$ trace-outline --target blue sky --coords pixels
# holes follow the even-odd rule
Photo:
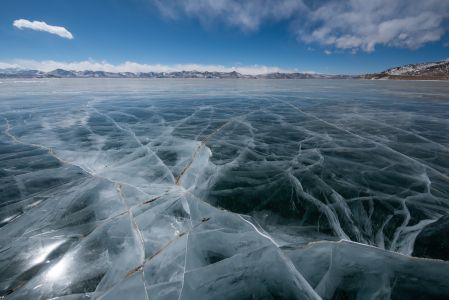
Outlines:
[[[0,67],[14,66],[45,69],[61,66],[75,68],[102,68],[114,70],[173,70],[189,68],[227,70],[235,66],[239,71],[257,72],[284,70],[312,71],[324,73],[349,73],[353,74],[378,71],[398,65],[447,59],[449,55],[449,0],[350,0],[346,1],[334,0],[317,1],[303,0],[250,0],[246,1],[228,0],[73,0],[5,0],[0,2]],[[37,30],[34,21],[41,21],[49,25],[46,31]],[[64,27],[66,33],[61,33],[63,29],[51,26]]]

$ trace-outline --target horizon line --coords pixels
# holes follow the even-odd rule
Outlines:
[[[280,73],[283,74],[296,74],[327,75],[332,75],[336,76],[341,75],[359,75],[376,73],[377,72],[354,73],[328,73],[312,71],[303,71],[296,68],[286,68],[275,66],[269,66],[256,64],[252,65],[245,65],[227,66],[220,64],[197,64],[193,63],[181,64],[150,64],[127,61],[117,64],[113,64],[106,61],[96,61],[91,59],[87,60],[75,61],[38,60],[30,59],[14,59],[7,61],[0,61],[0,69],[32,70],[47,73],[55,71],[59,69],[72,72],[87,72],[130,73],[136,74],[149,73],[174,73],[178,72],[219,73],[229,73],[236,72],[242,75],[251,76],[257,76]],[[449,59],[429,62],[422,62],[417,64],[423,64],[443,62],[449,61]],[[385,70],[396,68],[400,66],[393,66]],[[402,66],[412,65],[414,64],[407,64]]]

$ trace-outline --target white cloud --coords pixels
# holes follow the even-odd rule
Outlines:
[[[398,0],[394,1],[388,0],[355,0],[343,1],[331,0],[314,10],[309,10],[307,20],[296,22],[298,37],[305,42],[316,43],[341,49],[356,50],[360,49],[367,52],[373,52],[377,44],[392,47],[415,49],[421,47],[429,42],[439,41],[448,29],[446,21],[449,17],[449,1],[433,0]]]
[[[229,25],[238,27],[245,31],[252,31],[257,29],[264,22],[272,20],[280,20],[290,18],[299,9],[304,5],[301,0],[247,0],[243,1],[239,0],[174,0],[170,1],[160,0],[152,0],[159,9],[163,15],[172,18],[176,18],[183,14],[189,16],[197,18],[204,24],[219,20]]]
[[[63,38],[69,39],[73,39],[73,37],[72,33],[67,30],[66,28],[59,26],[53,26],[41,21],[31,21],[24,19],[18,19],[13,22],[13,26],[14,26],[20,29],[24,29],[25,28],[33,30],[46,32],[48,33],[57,35]]]
[[[0,62],[0,69],[16,68],[18,68],[20,67],[16,64],[12,63]]]
[[[263,66],[259,65],[245,66],[201,65],[203,64],[177,64],[173,65],[151,64],[142,64],[128,61],[120,64],[113,64],[103,61],[99,62],[91,60],[73,62],[69,62],[49,60],[42,61],[30,60],[19,60],[21,59],[8,62],[0,62],[0,68],[13,68],[38,70],[48,72],[57,69],[61,69],[77,71],[84,71],[86,70],[112,72],[131,72],[135,73],[144,72],[166,72],[189,71],[231,72],[234,71],[247,75],[255,75],[279,72],[283,72],[287,73],[296,71],[297,70],[286,69],[273,66]]]
[[[325,47],[347,50],[354,52],[360,50],[371,52],[379,45],[413,49],[418,48],[430,42],[439,41],[448,30],[449,10],[449,0],[443,0],[332,0],[315,1],[303,0],[176,0],[170,1],[152,0],[164,16],[175,18],[183,15],[199,19],[205,25],[218,21],[239,28],[244,31],[256,30],[264,23],[279,21],[289,21],[293,31],[302,42],[313,44],[319,44]]]
[[[327,55],[331,55],[332,53],[332,51],[326,49],[325,51],[324,49],[324,53]]]

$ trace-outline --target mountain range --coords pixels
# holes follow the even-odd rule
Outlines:
[[[371,74],[367,74],[362,76],[363,79],[388,79],[411,80],[449,80],[449,60],[442,61],[427,63],[415,64],[411,64],[393,68],[384,71],[380,73]]]
[[[170,72],[141,72],[137,73],[127,72],[116,72],[94,71],[89,70],[83,71],[78,71],[59,69],[54,70],[49,72],[45,72],[36,70],[12,69],[0,69],[0,78],[199,78],[238,79],[242,78],[251,79],[315,79],[338,78],[352,78],[352,76],[342,75],[330,75],[310,73],[273,73],[257,75],[245,75],[235,71],[231,72],[188,71]]]
[[[236,72],[181,71],[177,72],[141,72],[137,73],[129,72],[117,72],[95,71],[90,70],[80,71],[57,69],[49,72],[45,72],[37,70],[15,69],[0,69],[0,78],[205,78],[228,79],[238,79],[242,78],[251,79],[389,79],[412,80],[449,80],[449,61],[440,61],[436,62],[419,64],[411,64],[393,68],[378,73],[359,75],[334,75],[314,73],[272,73],[257,75],[246,75]]]

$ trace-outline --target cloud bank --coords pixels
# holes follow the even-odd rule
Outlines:
[[[61,69],[77,71],[82,71],[89,70],[94,71],[117,72],[130,72],[134,73],[155,72],[167,72],[190,71],[230,72],[235,71],[245,75],[255,75],[279,72],[287,73],[297,71],[295,70],[285,69],[273,66],[263,66],[259,65],[245,66],[233,66],[213,65],[191,64],[177,64],[173,65],[151,64],[142,64],[129,61],[119,64],[113,64],[103,61],[99,62],[91,60],[73,62],[69,62],[49,60],[42,61],[30,60],[15,60],[8,62],[0,62],[0,69],[15,68],[37,70],[47,72],[57,69]]]
[[[372,52],[379,45],[390,47],[416,49],[430,42],[439,41],[448,30],[449,10],[449,1],[443,0],[336,0],[313,1],[307,0],[177,0],[169,1],[157,0],[151,0],[164,16],[175,19],[185,16],[197,19],[206,26],[212,22],[221,22],[230,26],[239,28],[244,31],[254,31],[268,22],[285,21],[290,22],[292,30],[299,40],[309,44],[318,44],[323,46],[346,50]]]
[[[13,26],[20,29],[29,29],[33,30],[46,32],[52,34],[57,35],[63,38],[69,39],[73,39],[74,38],[71,32],[69,32],[66,28],[59,26],[53,26],[41,21],[31,21],[24,19],[18,19],[13,22]]]
[[[306,42],[316,42],[322,45],[331,46],[341,49],[360,49],[367,52],[373,52],[377,45],[393,47],[415,49],[421,47],[427,43],[440,40],[448,29],[447,21],[449,17],[449,1],[433,0],[398,0],[394,1],[386,0],[352,0],[348,1],[329,1],[314,10],[309,10],[306,22],[298,22],[297,35]]]

